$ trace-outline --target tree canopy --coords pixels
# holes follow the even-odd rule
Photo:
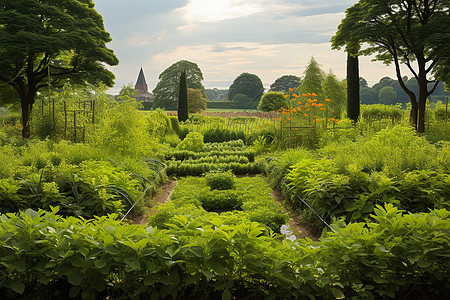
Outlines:
[[[290,88],[292,89],[296,89],[301,84],[300,82],[301,78],[297,76],[293,75],[284,75],[279,78],[275,80],[275,81],[270,87],[270,91],[287,92],[288,92]]]
[[[301,83],[300,89],[300,93],[315,93],[322,97],[323,95],[323,91],[322,84],[325,77],[325,73],[320,67],[320,66],[314,58],[315,57],[311,57],[310,61],[304,73],[305,75]]]
[[[103,64],[118,65],[118,60],[112,50],[106,47],[107,43],[111,41],[110,35],[105,30],[102,18],[94,8],[94,3],[90,0],[69,0],[63,1],[39,0],[0,0],[0,71],[0,84],[8,84],[16,90],[16,102],[21,102],[23,127],[22,137],[30,137],[29,117],[38,91],[49,84],[54,87],[58,87],[68,82],[77,85],[97,85],[102,83],[108,86],[113,86],[114,75]]]
[[[450,25],[449,11],[450,13],[450,0],[361,0],[347,10],[345,17],[339,26],[336,35],[331,39],[333,48],[340,48],[346,45],[346,51],[352,54],[370,55],[375,54],[376,59],[386,64],[394,64],[399,84],[410,99],[412,106],[412,121],[420,132],[424,131],[426,98],[434,92],[438,80],[448,80],[448,64],[450,37],[449,29]],[[419,85],[419,95],[415,95],[404,83],[400,64],[404,64],[413,75]],[[428,82],[433,82],[433,86],[428,88]],[[368,46],[358,49],[363,44]],[[414,67],[413,61],[417,61]]]
[[[239,94],[245,95],[251,99],[251,103],[245,103],[245,107],[240,108],[251,108],[256,109],[261,98],[264,92],[264,88],[261,79],[257,75],[248,73],[242,73],[235,79],[229,89],[228,98],[232,101],[236,101],[235,97]]]
[[[203,75],[197,64],[186,60],[182,60],[173,64],[163,71],[159,76],[159,82],[153,91],[154,97],[154,108],[163,108],[169,110],[176,110],[177,108],[178,88],[179,90],[180,75],[182,71],[186,71],[187,83],[188,88],[200,89],[205,97],[206,97],[204,86],[202,85]]]

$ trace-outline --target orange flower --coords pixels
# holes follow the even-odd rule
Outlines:
[[[304,117],[308,117],[308,114],[304,113]]]
[[[287,114],[287,112],[286,111],[282,111],[282,114]]]
[[[320,110],[325,110],[325,108],[321,107],[320,106]]]
[[[317,117],[317,115],[315,115],[314,118],[315,120]]]
[[[321,120],[320,119],[316,119],[317,122],[321,122]]]
[[[312,105],[313,107],[317,106],[317,104],[313,102]]]
[[[336,119],[335,121],[336,123],[339,122],[339,119]]]
[[[308,96],[312,94],[311,93],[307,93]]]
[[[297,105],[301,105],[301,104],[300,100],[298,103],[297,101]]]
[[[307,99],[307,102],[311,103],[313,101],[311,99]]]
[[[317,94],[314,93],[310,94],[315,97],[317,97]]]
[[[306,97],[308,95],[306,94],[302,94],[302,96]]]
[[[286,98],[291,96],[289,95],[284,95],[285,98],[286,96]]]
[[[305,111],[309,111],[311,109],[309,108]]]
[[[270,124],[271,123],[267,123],[265,124],[269,126]]]
[[[293,91],[293,89],[291,88],[289,88],[289,91]]]
[[[284,123],[287,123],[287,121],[284,121]]]
[[[325,101],[330,102],[332,101],[329,99],[325,99]]]
[[[298,130],[298,128],[294,128],[294,130]]]
[[[290,111],[295,112],[296,112],[296,108],[294,108]]]
[[[301,107],[297,107],[297,111],[301,111]]]
[[[290,120],[293,118],[291,117],[289,118],[287,119]]]
[[[317,102],[317,99],[313,99],[315,100],[312,100],[312,102]]]
[[[335,117],[334,119],[333,117],[328,120],[332,122],[335,121]]]
[[[319,107],[323,107],[323,103],[318,103],[317,106]]]
[[[294,97],[298,97],[299,96],[295,93],[291,95]]]

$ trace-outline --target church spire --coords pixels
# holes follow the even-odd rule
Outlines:
[[[141,68],[138,77],[135,87],[135,89],[139,91],[140,93],[145,94],[143,93],[148,93],[148,87],[145,78],[144,73],[142,67]]]

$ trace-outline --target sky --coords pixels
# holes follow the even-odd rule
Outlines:
[[[118,66],[108,68],[116,75],[115,86],[107,92],[117,94],[124,85],[135,84],[140,68],[143,68],[150,93],[159,81],[158,77],[167,67],[180,60],[186,60],[196,63],[203,73],[205,88],[228,89],[236,77],[245,72],[255,74],[260,77],[266,90],[278,78],[284,75],[294,75],[302,77],[312,56],[326,73],[331,70],[339,79],[344,79],[346,70],[346,53],[342,50],[332,50],[329,42],[341,21],[345,16],[345,10],[358,1],[355,0],[126,0],[94,0],[95,8],[103,17],[106,29],[113,39],[107,46],[114,51],[120,61]],[[365,78],[371,86],[385,76],[396,78],[393,66],[386,66],[379,62],[372,62],[370,57],[361,57],[360,62],[360,76]]]

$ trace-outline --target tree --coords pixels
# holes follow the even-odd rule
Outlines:
[[[284,93],[282,92],[269,91],[263,95],[260,102],[258,106],[258,110],[263,111],[274,111],[278,110],[283,107],[286,107],[286,101],[284,95]]]
[[[330,103],[330,107],[333,111],[332,116],[337,118],[341,118],[342,111],[345,106],[347,98],[346,91],[345,87],[343,85],[334,74],[330,71],[324,79],[323,84],[324,97],[333,100]]]
[[[358,56],[351,55],[353,51],[349,51],[347,54],[347,114],[348,118],[352,120],[355,124],[357,122],[360,114],[360,94],[359,71],[359,60]]]
[[[132,83],[127,84],[129,85],[124,85],[120,91],[118,97],[117,95],[117,100],[122,101],[122,100],[126,100],[130,98],[132,98],[136,100],[134,97],[139,92],[133,88]]]
[[[323,91],[322,84],[325,77],[325,73],[320,67],[316,60],[312,56],[310,61],[304,73],[305,75],[301,83],[300,89],[300,93],[315,93],[322,97],[323,97]]]
[[[364,77],[359,77],[360,88],[363,88],[368,87],[368,83],[367,83],[366,79],[362,78]]]
[[[243,108],[256,109],[261,98],[264,92],[264,88],[261,79],[257,75],[248,73],[242,73],[235,79],[229,89],[228,97],[231,101],[238,102],[235,98],[239,93],[245,95],[251,99],[250,103],[245,103],[245,107],[242,102],[239,106]]]
[[[198,113],[206,109],[208,100],[205,98],[201,90],[199,89],[194,89],[188,88],[188,103],[189,113]]]
[[[378,94],[378,97],[379,101],[381,104],[390,105],[397,104],[395,103],[397,95],[393,87],[389,86],[384,86],[386,87],[381,88]]]
[[[283,92],[285,93],[289,91],[290,88],[295,90],[299,85],[300,87],[300,82],[301,78],[297,76],[293,75],[284,75],[279,78],[275,80],[275,81],[270,87],[270,91],[274,91]]]
[[[450,25],[450,2],[446,0],[361,0],[347,10],[345,17],[339,26],[336,34],[332,39],[333,48],[339,48],[350,42],[364,43],[368,45],[357,52],[362,55],[369,55],[376,54],[376,59],[386,64],[394,63],[397,79],[402,89],[409,97],[412,106],[411,117],[412,123],[420,133],[425,130],[425,116],[426,98],[434,92],[439,79],[446,79],[445,70],[448,70],[448,57],[450,57],[450,35],[448,29]],[[419,85],[419,93],[417,97],[405,84],[399,64],[404,64],[413,75]],[[426,85],[430,82],[434,83],[431,89]],[[411,62],[416,61],[415,68]],[[434,80],[429,79],[434,75]]]
[[[361,104],[376,104],[378,101],[378,93],[373,88],[369,87],[360,87],[360,96]]]
[[[114,75],[103,64],[118,65],[118,60],[111,49],[106,48],[106,44],[111,41],[110,35],[105,30],[102,18],[94,8],[94,3],[90,0],[68,0],[64,1],[36,0],[0,0],[0,76],[0,84],[8,84],[16,90],[16,99],[20,100],[22,112],[22,136],[27,139],[30,135],[30,116],[38,91],[47,86],[59,87],[68,82],[77,85],[97,85],[102,83],[108,86],[113,86]]]
[[[180,77],[179,85],[178,100],[178,118],[179,122],[183,122],[187,121],[189,109],[188,108],[188,91],[187,80],[186,71],[182,71]]]
[[[178,90],[179,86],[181,72],[185,70],[187,78],[187,86],[196,89],[200,89],[206,98],[205,90],[202,83],[203,75],[197,64],[186,60],[182,60],[173,64],[162,72],[159,76],[159,81],[153,92],[154,97],[153,108],[163,108],[169,110],[175,110],[177,107]]]
[[[248,96],[244,94],[236,94],[233,99],[232,101],[233,105],[234,108],[243,109],[255,108],[253,107],[254,103],[254,100]]]

